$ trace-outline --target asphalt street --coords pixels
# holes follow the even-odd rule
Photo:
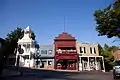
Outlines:
[[[25,68],[27,69],[22,69],[23,73],[23,75],[17,75],[6,77],[5,77],[1,79],[0,80],[114,80],[112,74],[112,73],[95,72],[71,72],[61,71],[47,70],[32,69],[29,69]],[[118,80],[120,80],[119,78]]]

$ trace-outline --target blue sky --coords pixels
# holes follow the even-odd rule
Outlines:
[[[115,39],[113,38],[109,39],[104,36],[97,36],[97,31],[95,31],[95,26],[96,26],[93,15],[94,11],[98,9],[102,9],[109,5],[111,2],[112,4],[114,0],[0,0],[0,37],[5,38],[7,33],[13,30],[17,27],[26,28],[26,26],[30,26],[33,31],[35,32],[36,36],[36,40],[41,44],[52,44],[55,37],[57,36],[64,31],[64,16],[66,17],[65,22],[66,28],[65,26],[65,31],[71,34],[76,38],[78,42],[99,43],[103,45],[105,43],[106,43],[110,45],[118,45],[118,42],[113,43],[111,42]]]

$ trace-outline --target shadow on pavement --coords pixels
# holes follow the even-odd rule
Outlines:
[[[4,77],[3,76],[0,80],[94,80],[92,79],[84,79],[80,78],[82,79],[78,78],[80,79],[74,78],[72,78],[71,75],[76,75],[79,73],[77,72],[71,72],[73,73],[69,72],[63,72],[51,70],[46,70],[36,69],[24,68],[20,68],[20,70],[23,74],[22,75],[18,74],[19,75],[13,75]],[[81,74],[85,74],[87,73],[83,73]]]

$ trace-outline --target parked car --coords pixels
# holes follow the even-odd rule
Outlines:
[[[115,78],[120,77],[120,60],[116,60],[114,63],[113,70],[113,75],[114,79],[117,79]]]

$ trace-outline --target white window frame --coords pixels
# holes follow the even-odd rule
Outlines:
[[[80,53],[81,54],[85,54],[86,52],[86,47],[79,47]],[[82,53],[81,52],[82,50]]]
[[[96,54],[95,51],[96,50],[95,47],[90,47],[90,54]],[[95,50],[94,51],[94,49],[95,49]],[[91,51],[92,51],[92,52],[91,53]]]

